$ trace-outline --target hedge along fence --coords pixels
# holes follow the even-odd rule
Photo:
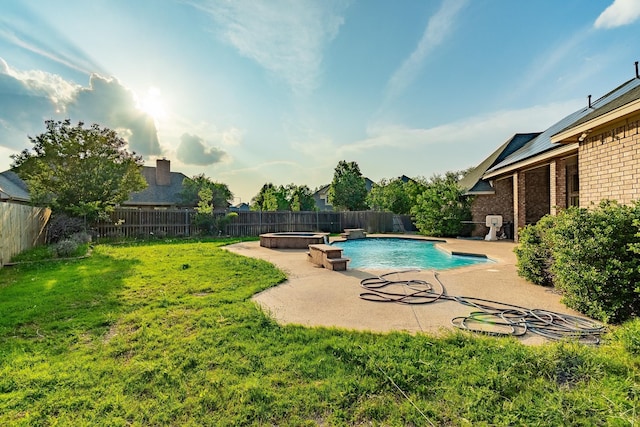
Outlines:
[[[7,263],[15,255],[45,242],[45,227],[49,219],[51,212],[48,208],[36,207],[20,204],[4,202],[0,202],[0,267]]]
[[[281,211],[277,212],[249,211],[240,211],[225,228],[224,234],[232,237],[255,236],[269,232],[323,231],[333,233],[340,233],[346,228],[361,228],[370,233],[382,233],[394,231],[394,215],[388,212],[368,211],[346,212],[322,212],[318,211],[300,212]],[[110,220],[94,224],[93,231],[100,237],[116,237],[187,236],[195,235],[198,231],[192,224],[196,212],[192,209],[147,210],[139,209],[117,209],[110,214]],[[221,219],[226,213],[216,213]],[[406,223],[409,218],[403,218]]]

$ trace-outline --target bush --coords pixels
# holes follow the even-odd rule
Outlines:
[[[628,322],[615,331],[614,335],[624,348],[628,352],[634,356],[640,356],[640,319],[635,319]]]
[[[518,274],[537,285],[548,286],[553,286],[553,277],[551,272],[552,260],[552,255],[546,233],[554,224],[556,216],[545,216],[535,225],[528,225],[519,231],[519,240],[520,244],[515,250],[517,258],[517,264]]]
[[[62,213],[57,213],[52,215],[47,225],[47,243],[55,243],[64,240],[77,233],[84,233],[86,228],[84,220],[82,218],[72,217]]]
[[[70,240],[74,241],[79,245],[90,243],[92,240],[92,235],[84,231],[81,232],[77,232],[70,236]]]
[[[458,185],[459,172],[449,172],[444,176],[434,176],[426,186],[422,193],[417,196],[416,203],[410,210],[417,228],[421,234],[436,237],[453,237],[458,236],[464,231],[465,225],[461,222],[471,220],[471,206],[472,198],[463,196],[463,190]]]
[[[55,244],[54,247],[55,255],[61,258],[70,257],[74,255],[78,248],[78,244],[76,241],[69,239],[65,240],[62,240]]]
[[[516,250],[519,274],[537,284],[551,283],[564,293],[563,302],[568,306],[601,321],[618,323],[640,314],[640,258],[633,251],[639,244],[640,203],[630,206],[624,206],[612,201],[603,201],[599,206],[591,210],[575,208],[565,210],[552,219],[545,217],[536,225],[525,229],[520,247]]]

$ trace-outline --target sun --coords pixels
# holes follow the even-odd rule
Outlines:
[[[156,87],[149,87],[146,94],[139,100],[139,104],[138,108],[145,113],[153,118],[156,122],[166,117],[167,114],[166,107],[162,98],[161,91]]]

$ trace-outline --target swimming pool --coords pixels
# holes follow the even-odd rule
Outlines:
[[[364,238],[331,243],[343,249],[343,256],[351,259],[348,267],[353,268],[390,269],[420,269],[441,270],[491,262],[488,258],[480,256],[469,256],[451,255],[437,248],[435,242],[415,239],[389,238]]]

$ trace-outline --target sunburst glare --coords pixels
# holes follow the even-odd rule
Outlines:
[[[167,116],[167,111],[160,89],[152,86],[148,88],[146,93],[139,101],[138,108],[142,111],[150,116],[157,122]]]

